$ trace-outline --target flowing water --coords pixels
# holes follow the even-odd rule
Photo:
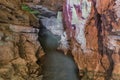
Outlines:
[[[45,28],[43,27],[41,27],[39,33],[39,40],[45,52],[46,53],[42,62],[43,66],[42,64],[43,74],[43,80],[79,80],[78,71],[78,69],[72,57],[71,56],[67,56],[62,53],[64,52],[61,52],[57,50],[56,50],[59,44],[58,42],[58,38]]]

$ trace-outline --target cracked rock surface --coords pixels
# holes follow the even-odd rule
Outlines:
[[[41,66],[36,63],[36,62],[40,56],[36,56],[36,55],[40,55],[40,53],[43,53],[40,45],[37,39],[38,29],[33,28],[32,26],[38,26],[38,20],[31,14],[25,11],[21,10],[21,1],[19,0],[0,0],[0,80],[40,80],[42,79],[41,70]]]

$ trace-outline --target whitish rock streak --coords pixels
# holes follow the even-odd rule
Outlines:
[[[75,29],[75,37],[79,44],[80,42],[81,46],[81,49],[82,47],[83,51],[86,51],[86,40],[84,30],[85,32],[85,25],[91,11],[91,2],[87,0],[67,0],[66,4],[66,8],[68,9],[65,9],[67,14],[63,14],[66,16],[68,16],[68,20],[66,21],[69,21],[65,23],[67,23],[71,25],[72,26],[67,26],[68,28],[72,27],[72,29]]]

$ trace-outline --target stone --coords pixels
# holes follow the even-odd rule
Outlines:
[[[15,70],[16,75],[27,76],[28,69],[26,65],[27,65],[26,61],[25,60],[21,58],[17,58],[17,59],[12,61],[13,66]]]
[[[41,47],[37,40],[38,36],[37,35],[39,30],[35,28],[32,27],[39,27],[38,20],[33,14],[31,14],[28,12],[21,9],[22,0],[0,0],[0,11],[1,15],[0,16],[0,80],[40,80],[41,78],[39,73],[41,73],[41,66],[36,63],[37,59],[41,57],[36,57],[36,53],[37,53],[39,47]],[[41,53],[40,51],[39,54]],[[24,57],[25,56],[27,57]]]
[[[0,34],[0,41],[4,35],[1,31]]]
[[[45,0],[41,0],[41,2],[40,3],[45,6],[52,10],[57,11],[58,10],[62,10],[63,2],[64,4],[65,0],[53,0],[49,1]]]
[[[33,3],[36,4],[40,3],[41,0],[33,0]]]
[[[5,64],[9,63],[13,58],[14,60],[14,54],[10,47],[6,46],[0,46],[0,56],[1,54],[0,59],[0,64]]]
[[[11,79],[11,75],[12,77],[14,73],[14,70],[11,64],[9,62],[8,64],[1,67],[0,68],[0,76],[5,79]]]
[[[34,26],[38,26],[39,25],[38,22],[37,18],[33,15],[26,11],[21,10],[21,4],[22,4],[21,0],[13,0],[15,1],[11,0],[7,1],[8,0],[1,0],[0,3],[1,10],[0,11],[1,15],[0,16],[0,22],[5,23],[14,24],[21,25],[25,25],[30,26],[30,25]]]
[[[84,31],[86,42],[86,46],[87,50],[85,53],[82,49],[80,44],[74,38],[70,39],[70,52],[71,50],[73,57],[74,55],[74,59],[77,64],[81,74],[82,72],[80,71],[82,71],[87,74],[83,76],[83,80],[85,79],[100,80],[107,80],[116,79],[114,80],[120,79],[119,66],[120,62],[120,58],[119,51],[120,53],[119,34],[120,29],[119,27],[119,23],[120,23],[119,19],[120,19],[119,15],[119,11],[120,5],[119,7],[120,2],[119,0],[113,1],[115,0],[103,0],[105,1],[99,0],[88,0],[92,2],[91,11],[89,15],[90,15],[85,25],[85,31]],[[92,79],[88,73],[92,71],[93,71],[94,76]],[[94,77],[99,77],[96,79],[94,79]],[[67,19],[64,17],[65,20],[69,19],[67,17]],[[63,13],[63,15],[66,15],[66,13]],[[69,36],[70,34],[71,33],[66,34]],[[83,14],[85,13],[80,13]],[[79,17],[78,14],[77,16]],[[65,24],[67,24],[66,22]],[[67,29],[66,30],[67,32]]]
[[[31,26],[22,26],[14,25],[10,25],[9,28],[11,31],[21,33],[38,33],[40,31],[38,29],[30,27]]]

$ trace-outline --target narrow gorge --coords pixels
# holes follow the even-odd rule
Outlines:
[[[120,7],[120,1],[118,0],[60,0],[0,0],[0,80],[120,80],[120,25],[120,11],[119,13]]]

